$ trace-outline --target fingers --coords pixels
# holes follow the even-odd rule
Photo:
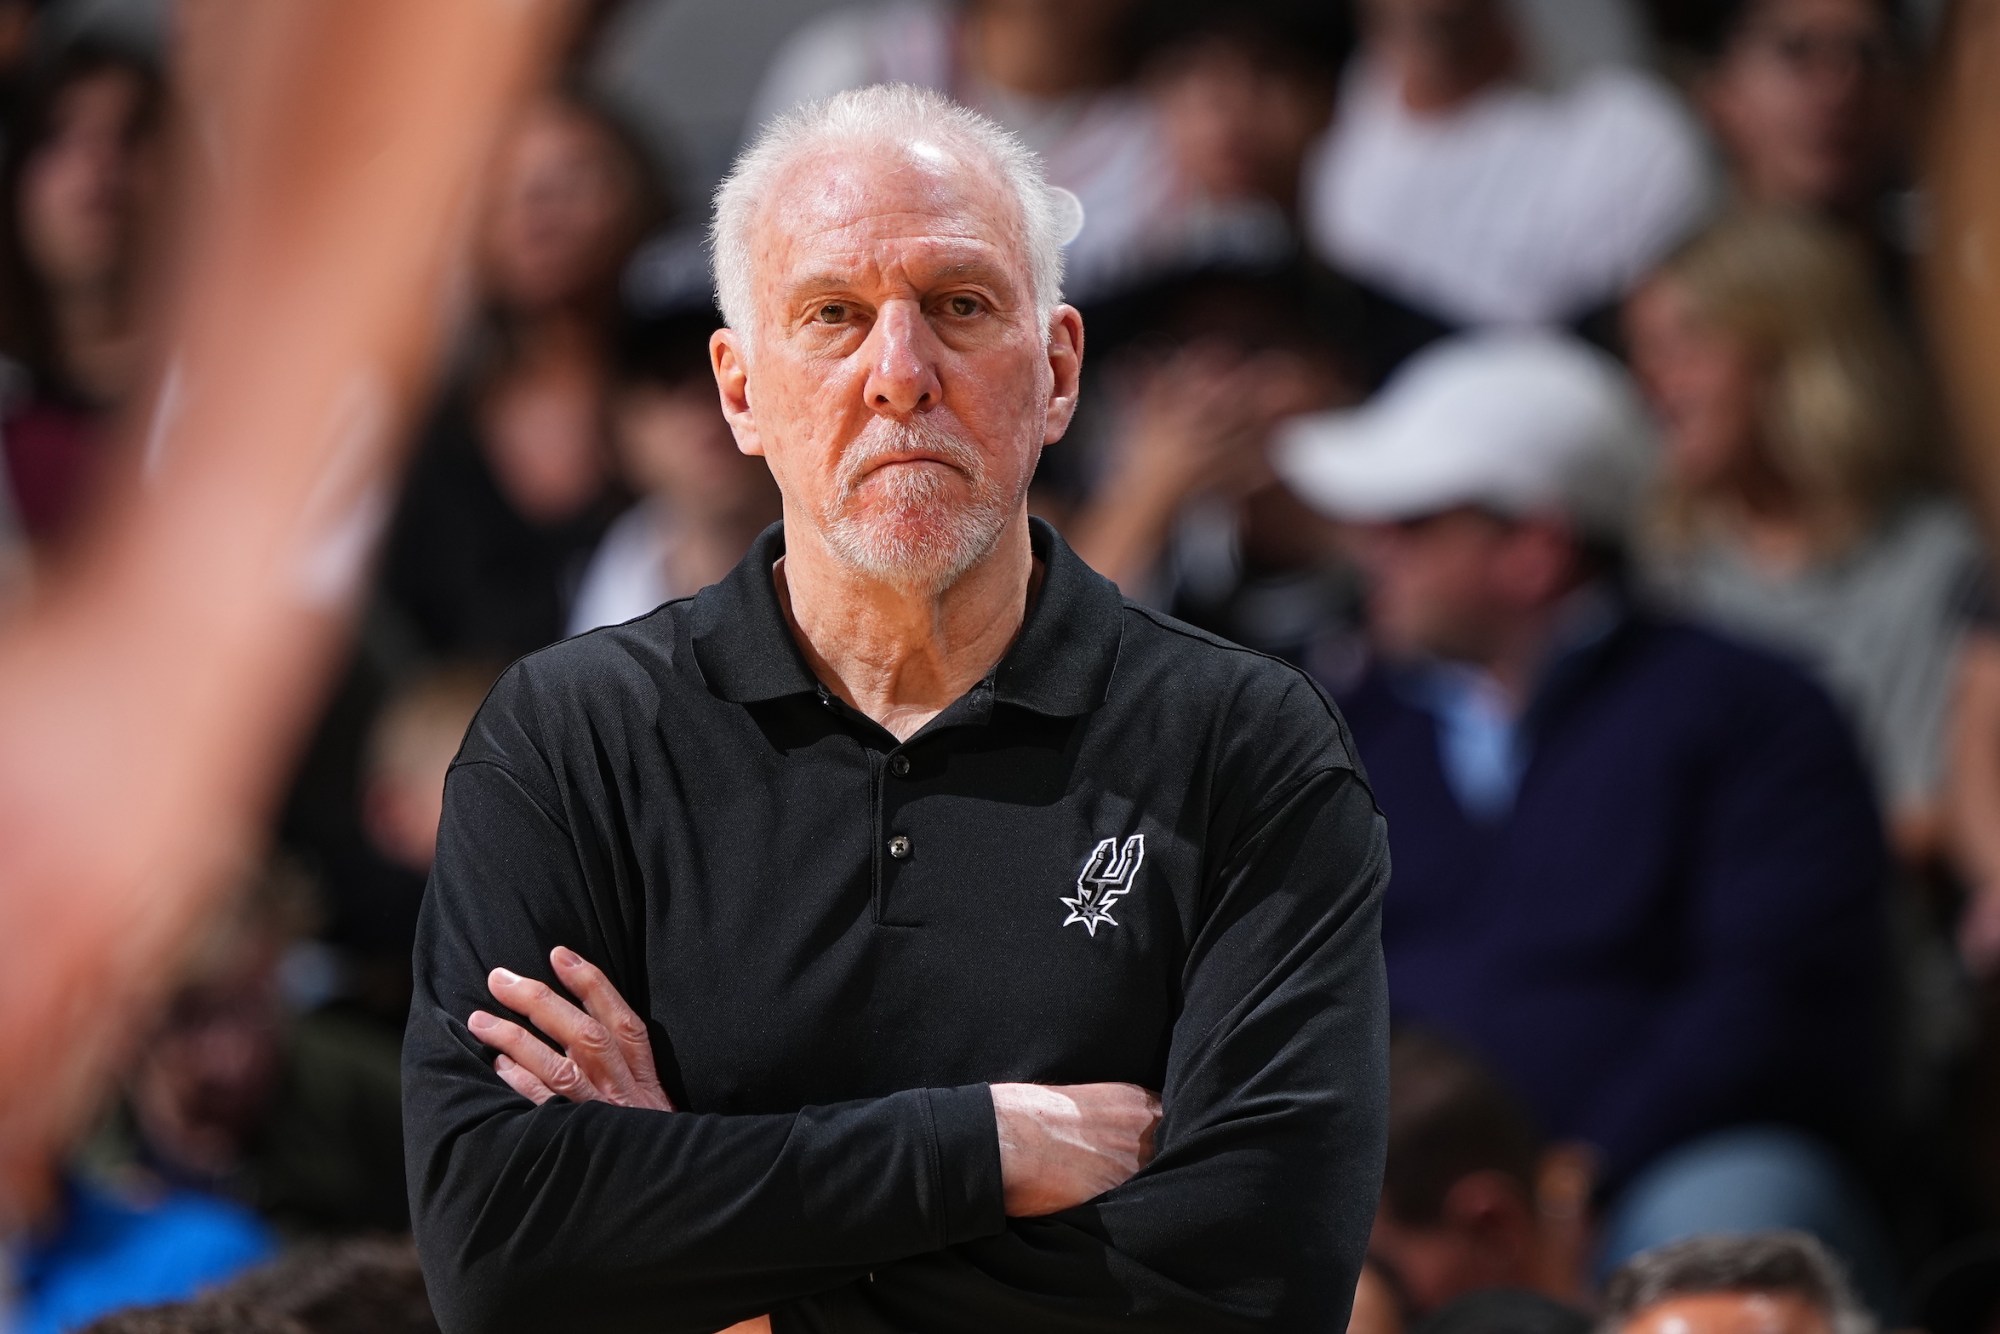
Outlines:
[[[489,974],[489,989],[499,1002],[522,1015],[561,1046],[591,1087],[607,1101],[630,1105],[638,1100],[634,1079],[621,1050],[604,1025],[545,984],[498,967]],[[568,1096],[565,1090],[551,1083],[551,1087]]]
[[[552,1094],[578,1102],[598,1100],[601,1094],[574,1061],[553,1050],[521,1025],[483,1011],[475,1011],[468,1019],[468,1027],[473,1034]],[[532,1098],[531,1093],[500,1069],[496,1059],[495,1069],[510,1086]]]
[[[585,1009],[610,1035],[625,1064],[640,1102],[674,1110],[658,1079],[649,1036],[643,1019],[634,1011],[599,968],[567,948],[557,947],[549,955],[560,977],[569,990],[584,1002]]]
[[[507,1055],[503,1054],[495,1058],[494,1068],[499,1077],[513,1089],[537,1105],[548,1101],[556,1096],[550,1088]]]

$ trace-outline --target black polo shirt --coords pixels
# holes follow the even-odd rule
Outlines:
[[[778,1330],[1341,1330],[1380,1186],[1386,1088],[1386,1006],[1377,930],[1388,861],[1383,827],[1334,707],[1301,672],[1128,603],[1038,521],[1031,538],[1046,575],[1016,643],[988,676],[904,743],[824,689],[797,651],[771,583],[783,531],[773,527],[725,581],[632,622],[582,635],[521,660],[496,684],[455,761],[416,953],[416,993],[405,1050],[406,1133],[416,1230],[444,1328],[707,1331],[769,1311]],[[465,1025],[495,965],[553,981],[545,956],[560,943],[599,963],[648,1020],[674,1114],[558,1101],[536,1108],[503,1085]],[[1110,1081],[1163,1091],[1157,1160],[1125,1186],[1054,1218],[1005,1219],[989,1083]]]

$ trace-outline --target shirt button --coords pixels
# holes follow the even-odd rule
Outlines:
[[[897,777],[905,777],[910,773],[911,763],[908,757],[902,754],[896,754],[889,760],[889,767],[892,774]]]
[[[907,858],[911,851],[911,840],[906,836],[898,835],[891,838],[888,843],[888,851],[892,857],[899,860]]]

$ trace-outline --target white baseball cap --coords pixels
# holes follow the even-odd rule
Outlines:
[[[1332,517],[1355,521],[1398,521],[1471,505],[1514,516],[1560,514],[1587,536],[1616,539],[1627,536],[1647,488],[1656,452],[1649,419],[1625,370],[1608,355],[1569,335],[1546,331],[1508,330],[1462,335],[1434,344],[1409,360],[1373,398],[1360,407],[1299,417],[1281,427],[1272,450],[1276,471],[1302,500]]]

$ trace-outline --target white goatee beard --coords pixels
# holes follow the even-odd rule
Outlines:
[[[840,488],[822,511],[820,528],[829,551],[845,565],[873,578],[935,594],[952,585],[994,549],[1023,496],[995,494],[989,486],[985,464],[976,448],[944,424],[923,416],[906,423],[878,416],[860,433],[842,463]],[[969,502],[955,503],[949,498],[953,478],[930,467],[900,467],[866,481],[872,493],[869,514],[857,514],[851,507],[872,466],[885,457],[914,451],[929,455],[962,472],[972,494]]]

